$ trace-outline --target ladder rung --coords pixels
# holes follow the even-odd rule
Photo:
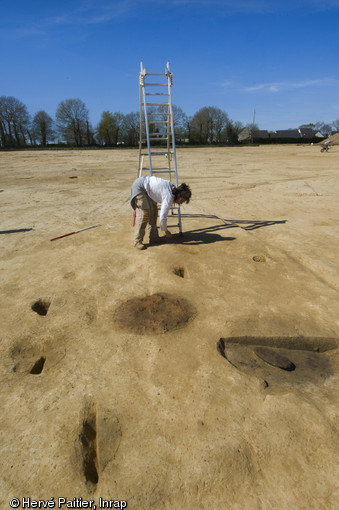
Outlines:
[[[149,134],[149,140],[167,140],[167,137],[165,136],[152,136],[152,134]],[[141,141],[146,142],[147,142],[147,138],[145,138]]]
[[[146,106],[168,106],[168,103],[146,103]]]
[[[160,172],[161,168],[164,172],[175,172],[175,170],[171,169],[170,169],[167,167],[152,167],[152,171]],[[150,170],[150,167],[148,166],[143,166],[143,170],[145,171]]]
[[[149,112],[148,117],[161,116],[168,116],[171,114],[167,113],[150,113]]]
[[[146,77],[147,76],[166,76],[168,75],[164,73],[156,74],[158,73],[153,74],[155,73],[147,73]]]
[[[163,140],[166,141],[170,139],[166,136],[167,137],[152,137],[152,136],[148,139],[151,141],[159,141]],[[145,137],[143,140],[142,138],[142,143],[146,143],[147,141],[147,140]]]
[[[168,151],[163,151],[159,152],[152,152],[149,154],[154,155],[161,155],[172,154],[172,152]]]
[[[151,152],[151,155],[159,155],[157,154],[161,155],[168,154],[174,154],[170,152],[169,153],[167,152]],[[149,156],[149,153],[147,152],[142,152],[141,155],[144,156]],[[155,147],[153,146],[152,148],[154,149]],[[146,148],[143,149],[146,150]]]
[[[144,86],[152,87],[155,86],[167,87],[169,85],[167,84],[156,84],[150,83],[148,84],[144,84]]]
[[[148,134],[150,135],[148,136],[154,136],[158,135],[159,139],[162,137],[166,137],[165,138],[169,135],[171,135],[171,132],[167,132],[159,133],[153,132]]]
[[[146,96],[167,96],[170,94],[166,93],[147,93]]]
[[[169,169],[161,171],[157,170],[153,170],[152,168],[152,173],[172,173],[176,172],[173,170],[169,170]]]

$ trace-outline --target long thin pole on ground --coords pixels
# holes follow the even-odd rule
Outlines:
[[[50,239],[50,241],[52,241],[68,236],[79,233],[79,232],[93,228],[94,228],[100,225],[101,224],[97,224],[90,226],[80,229],[76,231],[71,232],[57,237]]]

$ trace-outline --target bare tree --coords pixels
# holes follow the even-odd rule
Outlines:
[[[184,141],[189,138],[189,131],[188,127],[189,123],[189,120],[187,116],[181,108],[175,105],[172,105],[173,119],[174,123],[175,137],[177,141]]]
[[[124,116],[121,127],[121,140],[127,145],[133,146],[138,144],[139,140],[139,133],[140,115],[138,111],[134,113],[130,113]]]
[[[174,128],[176,140],[183,140],[188,137],[188,117],[179,106],[172,105],[172,109]],[[168,132],[170,132],[170,124],[171,120],[169,117],[168,105],[164,106],[161,106],[156,109],[154,107],[154,112],[150,109],[150,113],[161,113],[162,115],[158,117],[159,122],[160,120],[164,124],[159,124],[156,128],[154,124],[150,123],[150,131],[155,132],[160,134],[158,135],[164,135]]]
[[[29,133],[28,129],[30,122],[30,118],[26,106],[19,100],[11,96],[0,96],[0,134],[2,147],[18,147],[25,146],[27,137]]]
[[[57,128],[62,138],[71,145],[82,146],[87,142],[88,144],[89,132],[88,111],[84,103],[79,99],[68,99],[60,103],[57,109],[56,114]]]
[[[334,131],[337,132],[339,132],[339,119],[336,119],[336,120],[332,122],[332,126]]]
[[[325,136],[329,136],[332,130],[332,126],[329,124],[324,123],[324,122],[319,121],[315,123],[315,127],[317,131],[319,131]]]
[[[204,144],[221,143],[227,141],[227,135],[226,133],[227,127],[230,122],[227,113],[216,107],[204,107],[197,112],[193,117],[190,124],[190,137],[192,142]]]
[[[112,113],[108,111],[102,113],[102,117],[97,129],[97,134],[99,142],[109,146],[117,145],[120,140],[121,134],[121,129],[123,124],[124,118],[123,114],[119,112]]]
[[[233,122],[231,121],[228,125],[226,129],[226,131],[227,143],[231,145],[236,145],[239,143],[238,138],[239,133],[243,128],[243,127],[242,123],[237,121]]]
[[[196,143],[205,144],[210,142],[209,136],[210,126],[209,116],[209,112],[207,107],[201,109],[197,112],[195,114],[191,120],[190,127],[190,140]]]
[[[254,142],[255,134],[258,130],[259,132],[259,125],[253,122],[252,123],[248,123],[245,127],[247,128],[250,135],[251,144],[252,143]]]
[[[116,129],[117,129],[114,117],[112,113],[108,111],[104,111],[102,114],[101,120],[98,126],[97,131],[97,138],[99,143],[108,146],[112,146],[116,137]]]
[[[53,120],[44,110],[40,110],[34,115],[32,125],[32,134],[33,138],[39,142],[42,146],[46,146],[48,141],[54,140],[55,134],[53,127]]]

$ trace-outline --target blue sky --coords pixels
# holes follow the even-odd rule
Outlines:
[[[337,61],[339,26],[339,0],[72,0],[52,2],[39,0],[6,2],[2,0],[0,23],[1,65],[0,95],[14,96],[25,104],[32,115],[42,108],[54,118],[59,101],[77,97],[86,104],[93,126],[98,123],[103,111],[129,113],[139,110],[138,74],[141,60],[150,72],[163,72],[168,60],[173,74],[173,102],[191,116],[203,106],[215,106],[227,112],[231,119],[246,124],[252,122],[255,109],[255,120],[261,129],[284,129],[296,127],[304,123],[321,121],[329,123],[339,118],[339,67]]]

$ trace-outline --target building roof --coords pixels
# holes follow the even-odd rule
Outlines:
[[[241,141],[250,140],[252,136],[251,130],[250,129],[246,127],[241,131],[240,132],[238,136],[238,140]],[[253,139],[257,139],[256,140],[265,138],[269,138],[269,134],[267,130],[255,130],[253,133]]]
[[[301,127],[303,128],[299,128],[299,133],[300,131],[301,136],[306,137],[312,137],[316,136],[316,132],[311,128],[309,128]]]
[[[269,134],[267,130],[258,130],[254,131],[254,138],[256,139],[269,138],[270,135]]]
[[[301,135],[298,129],[290,129],[286,130],[278,130],[274,133],[271,133],[271,137],[278,138],[299,138],[302,136]]]

